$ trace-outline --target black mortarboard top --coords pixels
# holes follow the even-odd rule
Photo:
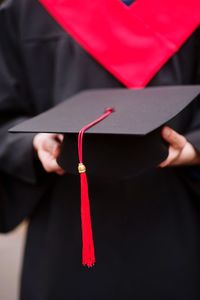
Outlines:
[[[41,114],[10,129],[11,132],[33,132],[64,133],[65,136],[60,157],[58,159],[59,164],[69,173],[77,174],[78,157],[77,142],[77,135],[81,128],[99,117],[107,107],[111,107],[115,110],[105,119],[91,128],[84,134],[83,149],[83,159],[87,167],[87,173],[96,176],[105,176],[115,178],[123,178],[134,175],[146,169],[156,166],[167,157],[168,153],[167,145],[162,139],[160,133],[162,126],[173,119],[181,119],[189,105],[200,93],[200,86],[181,86],[149,88],[136,90],[128,89],[107,89],[83,91],[63,102],[57,106]]]
[[[108,176],[114,178],[122,178],[135,175],[144,170],[156,166],[167,157],[168,151],[167,146],[161,137],[161,127],[168,122],[173,120],[175,124],[183,121],[186,111],[189,107],[191,102],[196,99],[200,92],[200,86],[182,86],[180,87],[169,87],[149,88],[141,90],[115,89],[93,90],[82,92],[72,97],[61,104],[40,115],[14,127],[9,131],[16,132],[35,132],[64,133],[65,136],[58,162],[67,172],[76,174],[80,173],[81,193],[81,213],[82,235],[82,263],[89,267],[93,266],[95,262],[95,254],[90,211],[90,207],[86,169],[88,174],[99,176]]]

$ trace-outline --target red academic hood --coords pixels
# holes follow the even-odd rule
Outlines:
[[[111,73],[126,86],[130,88],[137,87],[144,87],[167,61],[172,56],[176,53],[181,46],[200,24],[200,0],[136,0],[132,5],[127,6],[120,0],[39,0],[50,14],[62,27],[67,32],[92,56]]]

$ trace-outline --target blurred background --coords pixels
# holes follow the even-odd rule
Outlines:
[[[26,232],[27,225],[28,224],[24,223],[17,228],[17,229],[10,233],[5,235],[0,234],[0,300],[18,300],[19,290],[19,283],[23,252],[24,248],[24,244]]]

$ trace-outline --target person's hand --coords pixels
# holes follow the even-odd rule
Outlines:
[[[61,144],[63,140],[63,136],[62,134],[58,134],[38,133],[40,134],[36,134],[33,140],[33,146],[37,153],[39,160],[40,160],[45,171],[49,173],[55,173],[59,175],[63,175],[64,174],[64,170],[58,165],[56,160],[60,152]]]
[[[187,140],[183,135],[181,135],[172,129],[166,126],[165,126],[162,131],[162,136],[165,141],[169,143],[169,154],[166,160],[162,162],[159,166],[162,167],[172,166],[187,165],[191,165],[200,164],[200,154]]]

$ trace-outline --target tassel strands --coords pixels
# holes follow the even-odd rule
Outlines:
[[[111,114],[115,110],[112,108],[107,108],[103,114],[97,119],[85,126],[79,131],[78,138],[78,154],[79,160],[78,171],[80,175],[81,200],[81,216],[82,238],[82,264],[85,266],[90,267],[94,266],[95,262],[95,250],[93,236],[91,216],[90,209],[90,205],[88,189],[88,183],[87,179],[86,168],[83,162],[83,138],[84,132],[95,125],[100,122]]]
[[[91,267],[94,265],[95,261],[95,256],[94,245],[92,229],[91,220],[90,209],[90,205],[88,191],[88,187],[87,176],[85,172],[81,173],[80,172],[81,190],[81,210],[82,230],[82,239],[83,243],[82,248],[82,264],[85,266]],[[82,165],[81,163],[79,166]]]

